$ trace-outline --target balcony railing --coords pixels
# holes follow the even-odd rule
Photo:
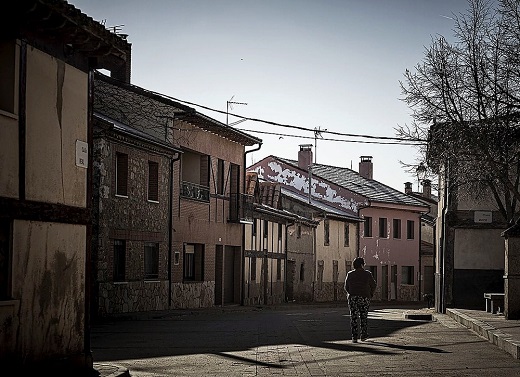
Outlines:
[[[254,197],[252,195],[240,194],[236,193],[230,195],[230,205],[229,222],[252,222],[253,218],[253,202]]]
[[[187,198],[201,201],[205,202],[209,202],[210,194],[209,187],[200,185],[190,182],[183,181],[181,187],[181,196]]]

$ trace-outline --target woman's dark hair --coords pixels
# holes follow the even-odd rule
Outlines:
[[[365,265],[365,263],[364,258],[360,257],[358,257],[354,259],[353,263],[353,267],[356,269],[361,267]]]

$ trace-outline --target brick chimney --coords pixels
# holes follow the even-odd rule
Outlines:
[[[359,174],[363,177],[369,179],[373,179],[373,169],[372,156],[361,156],[360,159],[361,159],[359,165]]]
[[[410,182],[405,182],[405,193],[407,194],[411,194],[412,192],[412,183]]]
[[[422,181],[423,191],[422,195],[426,198],[431,198],[431,181],[427,179],[425,179]]]
[[[309,166],[312,164],[313,158],[312,148],[312,144],[302,144],[298,153],[298,167],[304,170],[308,170]]]

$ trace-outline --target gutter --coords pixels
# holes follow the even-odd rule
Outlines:
[[[240,252],[241,256],[240,289],[240,305],[243,306],[244,304],[244,294],[245,296],[243,281],[244,283],[245,269],[245,256],[244,252],[245,248],[245,235],[244,226],[242,226],[242,243]],[[243,166],[244,168],[242,174],[242,193],[245,194],[246,190],[246,160],[247,154],[256,151],[260,150],[262,146],[262,142],[258,142],[258,147],[244,152],[243,161]]]
[[[171,308],[172,300],[172,259],[173,227],[173,177],[174,163],[180,159],[181,154],[177,153],[176,157],[175,157],[170,160],[169,173],[170,182],[169,183],[169,193],[168,226],[168,283],[168,307]]]

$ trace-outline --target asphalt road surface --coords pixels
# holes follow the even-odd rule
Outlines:
[[[406,319],[404,314],[411,308],[372,306],[369,315],[369,341],[354,343],[350,340],[349,315],[347,306],[307,305],[285,305],[277,308],[245,308],[163,312],[146,316],[113,320],[93,325],[91,332],[92,349],[95,362],[109,362],[128,368],[131,376],[388,376],[508,376],[520,376],[520,361],[477,335],[447,316],[435,313],[432,321]]]

